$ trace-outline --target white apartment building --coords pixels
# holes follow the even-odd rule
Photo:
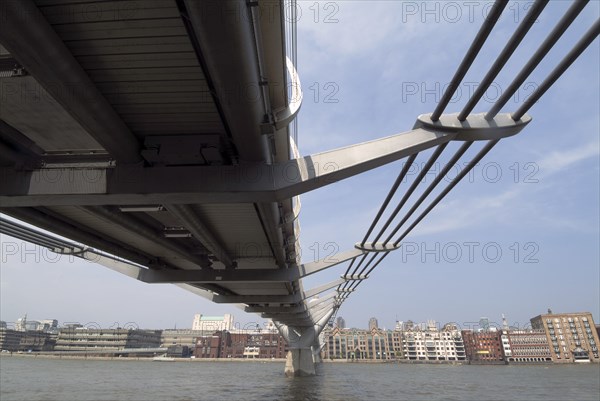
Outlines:
[[[420,330],[418,326],[415,329],[404,331],[402,338],[404,359],[413,360],[422,360],[459,361],[467,360],[463,341],[460,331],[454,326],[447,325],[441,331],[433,324],[428,324],[426,330]]]

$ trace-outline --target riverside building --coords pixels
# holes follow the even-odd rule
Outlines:
[[[9,329],[5,327],[0,327],[0,350],[14,352],[19,350],[19,346],[23,332],[12,329]]]
[[[287,351],[287,345],[284,338],[278,333],[266,331],[245,333],[222,331],[218,331],[212,334],[200,336],[196,340],[196,344],[194,354],[195,358],[233,358],[262,359],[285,358]]]
[[[393,349],[394,344],[400,345],[400,337],[401,333],[376,329],[369,330],[347,329],[336,328],[324,330],[325,344],[322,351],[322,358],[327,359],[366,360],[391,360],[401,356],[402,352],[401,348]]]
[[[467,359],[472,363],[477,364],[498,364],[505,363],[505,359],[502,341],[502,332],[495,330],[475,332],[471,330],[464,330],[461,332],[464,342]]]
[[[29,352],[50,351],[54,349],[56,338],[56,334],[34,330],[29,330],[25,331],[10,329],[3,327],[0,330],[0,349],[5,351],[16,352],[20,351]]]
[[[93,351],[97,353],[104,351],[108,353],[125,349],[136,348],[159,348],[161,341],[161,330],[155,330],[113,329],[92,329],[84,327],[78,327],[73,326],[66,328],[61,328],[58,337],[54,351]]]
[[[550,350],[552,361],[556,363],[581,362],[600,362],[600,358],[598,347],[600,342],[591,313],[587,312],[553,314],[549,309],[548,314],[539,315],[531,319],[532,328],[538,330],[542,330],[545,334],[550,345]]]
[[[202,331],[187,329],[169,329],[165,330],[162,330],[160,342],[160,347],[169,347],[178,346],[187,347],[192,350],[195,347],[197,338],[207,333]]]
[[[402,335],[402,342],[404,359],[424,361],[466,361],[466,353],[461,333],[455,325],[449,324],[445,325],[443,329],[439,330],[434,321],[429,321],[425,330],[421,330],[419,326],[411,326],[411,329],[404,331]]]
[[[508,363],[547,363],[552,361],[549,343],[544,330],[503,330],[501,336],[502,344],[505,358]]]

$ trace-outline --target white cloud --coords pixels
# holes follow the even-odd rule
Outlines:
[[[600,156],[600,150],[598,141],[594,141],[580,146],[562,151],[554,151],[549,154],[540,160],[538,164],[541,173],[545,175],[549,175],[567,168],[572,165],[589,158]]]
[[[514,187],[498,195],[478,197],[471,199],[457,199],[445,202],[436,207],[435,218],[426,218],[417,228],[414,233],[416,235],[428,235],[441,233],[481,225],[489,224],[494,215],[500,211],[512,208],[510,203],[516,200],[520,194],[521,190],[519,187]]]

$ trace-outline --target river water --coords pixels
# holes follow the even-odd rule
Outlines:
[[[49,359],[7,356],[0,358],[0,400],[59,400],[63,401],[78,400],[298,400],[568,400],[600,400],[600,365],[536,366],[503,366],[435,365],[333,363],[320,364],[316,377],[288,379],[283,376],[283,363],[263,362],[198,362],[188,363],[114,360],[110,361]]]

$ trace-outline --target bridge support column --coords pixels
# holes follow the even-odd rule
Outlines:
[[[313,353],[311,348],[299,348],[295,349],[290,349],[287,354],[284,374],[289,377],[312,376],[316,374],[315,369],[315,364],[313,360]]]
[[[311,349],[313,356],[313,361],[315,364],[323,362],[322,361],[321,354],[321,350],[322,348],[318,340],[312,345]]]
[[[311,376],[316,374],[315,367],[315,363],[320,362],[320,356],[319,335],[334,312],[335,308],[333,309],[320,318],[318,322],[311,326],[290,326],[274,321],[274,323],[283,337],[285,338],[289,346],[289,350],[286,357],[286,361],[284,373],[288,377]]]

